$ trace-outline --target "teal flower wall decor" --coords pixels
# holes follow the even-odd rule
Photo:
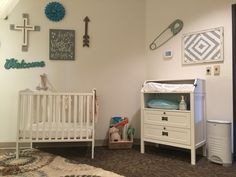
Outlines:
[[[61,3],[57,2],[51,2],[47,4],[45,10],[45,14],[49,20],[57,22],[63,19],[65,15],[65,9],[63,5]]]

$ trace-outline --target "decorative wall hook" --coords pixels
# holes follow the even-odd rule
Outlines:
[[[150,50],[154,50],[162,46],[163,45],[176,35],[182,30],[184,24],[182,23],[184,22],[178,19],[177,19],[173,22],[164,30],[157,36],[149,46],[150,48]],[[171,36],[164,40],[164,42],[163,42],[159,44],[158,45],[158,41],[157,40],[168,30],[170,30],[172,34]]]

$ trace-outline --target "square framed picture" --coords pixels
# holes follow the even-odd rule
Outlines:
[[[222,56],[224,55],[223,50],[223,27],[219,27],[217,28],[186,34],[184,34],[182,38],[182,59],[183,57],[182,63],[185,64],[193,64],[209,62],[223,62],[224,57]]]
[[[52,60],[75,60],[75,30],[54,29],[53,29],[50,29],[49,32],[49,59]]]

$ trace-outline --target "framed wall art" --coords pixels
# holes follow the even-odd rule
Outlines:
[[[74,60],[75,58],[75,30],[54,29],[50,29],[49,33],[49,56],[50,60]]]
[[[224,58],[223,55],[223,27],[219,27],[217,28],[186,34],[184,34],[182,38],[182,59],[183,57],[182,63],[185,64],[192,64],[210,62],[222,62]]]

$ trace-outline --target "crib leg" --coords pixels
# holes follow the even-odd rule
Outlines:
[[[20,143],[16,142],[16,159],[19,159],[19,144]]]
[[[94,139],[92,142],[92,157],[90,158],[94,159]]]
[[[31,141],[30,143],[30,147],[32,150],[33,146],[33,143]]]

